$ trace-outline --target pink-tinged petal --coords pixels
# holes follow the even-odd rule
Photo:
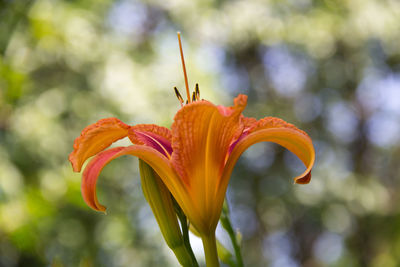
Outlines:
[[[229,154],[231,153],[236,144],[250,133],[250,131],[254,126],[257,122],[258,121],[254,118],[244,117],[242,114],[241,118],[241,122],[243,126],[243,130],[241,134],[238,139],[234,140],[233,141],[230,146],[229,150]]]
[[[75,172],[80,172],[83,164],[90,157],[94,155],[103,150],[109,146],[114,142],[127,136],[130,126],[125,124],[119,120],[115,118],[107,118],[98,121],[94,124],[88,126],[84,129],[79,137],[75,139],[73,152],[70,152],[69,159]]]
[[[171,138],[171,132],[168,128],[162,127],[152,124],[139,124],[141,125],[136,125],[130,128],[129,133],[129,137],[132,143],[144,145],[152,147],[169,158],[172,153]]]
[[[100,211],[105,211],[105,207],[99,203],[96,193],[96,182],[101,171],[109,162],[118,157],[125,155],[130,155],[138,157],[150,165],[159,176],[182,208],[185,212],[191,209],[191,200],[189,197],[187,192],[180,179],[176,174],[167,158],[156,150],[150,147],[142,145],[134,145],[127,147],[117,147],[106,150],[97,154],[87,165],[83,173],[81,189],[84,200],[87,204],[89,206],[95,210]]]

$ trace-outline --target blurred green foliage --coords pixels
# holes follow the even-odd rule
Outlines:
[[[303,167],[291,153],[270,144],[259,144],[244,154],[234,172],[228,192],[234,227],[240,229],[243,237],[243,255],[246,266],[386,266],[397,266],[400,261],[400,215],[398,206],[400,182],[400,3],[395,0],[286,0],[237,0],[233,1],[133,0],[1,0],[0,5],[0,266],[176,266],[177,262],[164,243],[150,209],[141,192],[136,158],[119,159],[105,168],[98,183],[99,199],[109,207],[107,217],[86,207],[80,195],[80,175],[73,173],[67,158],[74,140],[85,126],[105,117],[115,116],[127,123],[155,123],[169,126],[179,105],[173,93],[172,87],[184,88],[175,31],[182,31],[190,83],[199,82],[202,97],[219,104],[229,105],[238,93],[249,94],[249,102],[245,115],[254,117],[277,116],[300,127],[312,136],[317,152],[317,159],[312,182],[307,186],[292,185],[290,179],[302,171]],[[200,261],[201,244],[192,237]],[[223,231],[217,231],[223,243],[228,240]]]

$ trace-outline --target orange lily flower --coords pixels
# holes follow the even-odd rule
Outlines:
[[[199,100],[198,88],[191,99],[176,114],[170,129],[152,124],[142,124],[130,126],[115,118],[103,119],[85,128],[80,136],[75,140],[74,149],[69,158],[75,172],[80,172],[85,161],[90,157],[95,156],[87,165],[83,173],[82,182],[82,194],[85,201],[92,209],[99,211],[105,211],[105,207],[99,203],[96,194],[96,181],[103,167],[115,158],[125,155],[133,155],[143,160],[154,169],[180,206],[193,226],[200,234],[203,240],[206,256],[214,253],[215,249],[215,231],[220,215],[229,180],[234,167],[241,154],[253,144],[264,141],[277,143],[294,153],[306,165],[306,170],[294,179],[294,183],[307,184],[311,178],[311,171],[315,158],[315,154],[311,139],[307,134],[294,126],[278,118],[268,117],[258,120],[241,115],[247,103],[247,95],[239,95],[235,98],[233,107],[217,106],[207,100]],[[124,147],[116,147],[104,150],[114,142],[127,136],[134,145]],[[183,102],[178,92],[178,98]]]
[[[75,140],[74,150],[69,157],[75,172],[80,172],[83,164],[89,157],[95,156],[84,169],[82,183],[82,192],[85,202],[92,208],[99,211],[105,211],[105,207],[99,203],[96,194],[96,181],[103,167],[112,160],[123,155],[131,155],[139,157],[154,169],[177,201],[195,228],[202,234],[208,235],[214,232],[219,218],[229,179],[236,163],[241,154],[250,146],[256,143],[264,141],[274,142],[283,146],[298,156],[307,167],[304,173],[294,179],[295,183],[306,184],[311,180],[311,170],[315,157],[315,152],[310,137],[304,132],[278,118],[269,117],[259,120],[245,117],[241,114],[246,105],[247,96],[239,95],[235,99],[233,107],[217,106],[206,100],[196,101],[183,106],[176,114],[171,129],[155,125],[143,124],[132,126],[127,125],[115,118],[102,119],[96,123],[85,128],[80,136]],[[128,136],[134,145],[126,147],[117,147],[102,151],[114,142]]]
[[[82,192],[85,202],[92,208],[98,211],[105,211],[105,207],[99,203],[96,194],[96,181],[103,167],[112,160],[123,155],[132,155],[140,158],[147,163],[156,171],[195,227],[201,233],[209,233],[215,230],[219,217],[228,183],[233,169],[240,155],[250,146],[256,143],[264,141],[274,142],[283,146],[298,156],[307,167],[304,173],[294,179],[295,183],[306,184],[311,180],[311,170],[315,157],[315,152],[310,137],[304,132],[278,118],[269,117],[259,120],[245,117],[241,114],[246,105],[247,96],[239,95],[235,99],[233,107],[216,106],[207,100],[196,101],[183,106],[176,114],[171,129],[151,124],[127,125],[115,118],[103,119],[85,128],[80,136],[74,141],[74,151],[68,156],[74,171],[80,172],[85,161],[92,156],[96,155],[89,163],[83,173]],[[102,151],[114,142],[128,136],[134,145],[126,147],[117,147]]]

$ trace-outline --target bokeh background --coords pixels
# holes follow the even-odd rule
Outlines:
[[[143,196],[138,175],[137,158],[123,157],[105,167],[98,184],[99,198],[108,208],[108,216],[94,212],[85,205],[80,195],[80,174],[73,173],[67,158],[74,140],[85,126],[102,118],[114,116],[129,124],[152,123],[170,126],[179,104],[173,93],[173,86],[184,89],[176,32],[181,30],[191,88],[199,82],[202,98],[229,106],[238,93],[248,94],[250,100],[244,115],[256,117],[276,116],[294,124],[311,135],[317,152],[317,159],[310,185],[293,185],[291,178],[302,172],[305,167],[289,152],[272,144],[258,144],[244,154],[235,168],[228,191],[234,225],[242,234],[243,255],[247,266],[272,266],[276,267],[369,266],[384,267],[399,266],[400,260],[400,72],[400,2],[395,0],[226,0],[212,1],[158,0],[29,0],[24,1],[2,0],[0,4],[0,266],[177,266],[177,261],[164,243],[150,209]],[[199,261],[203,262],[201,242],[191,237]],[[217,235],[229,248],[229,240],[220,228]]]

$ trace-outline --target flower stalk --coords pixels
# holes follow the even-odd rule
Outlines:
[[[212,234],[202,236],[201,239],[202,239],[205,256],[206,262],[206,266],[209,267],[220,267],[219,263],[217,250],[215,233],[210,233]]]

